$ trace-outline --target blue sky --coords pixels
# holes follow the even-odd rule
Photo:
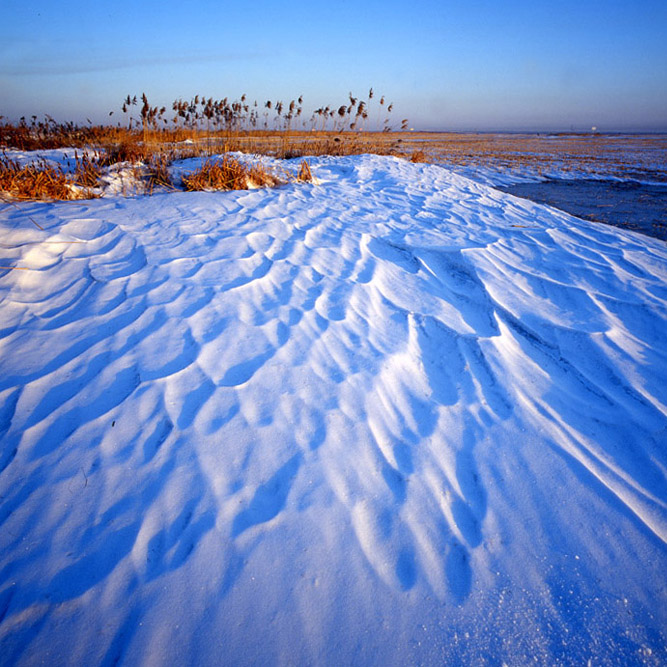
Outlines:
[[[0,5],[0,114],[10,118],[49,114],[60,120],[107,122],[109,110],[118,110],[125,95],[146,93],[153,104],[170,106],[173,99],[200,95],[237,98],[245,92],[250,100],[289,100],[303,94],[306,109],[345,103],[348,91],[363,97],[371,86],[394,103],[394,118],[408,117],[416,129],[466,130],[529,129],[667,130],[667,0],[553,0],[439,0],[331,2],[304,1],[190,2],[118,0],[108,3],[23,0],[1,0]]]

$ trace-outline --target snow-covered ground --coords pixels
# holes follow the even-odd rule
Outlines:
[[[436,133],[423,142],[423,150],[431,161],[446,167],[456,173],[488,185],[506,187],[518,184],[554,180],[597,180],[623,182],[629,181],[650,185],[667,185],[667,135],[579,135],[491,134],[455,135],[446,139]]]
[[[444,169],[385,157],[313,158],[318,183],[242,192],[185,193],[0,207],[0,266],[0,305],[0,664],[238,665],[663,664],[667,661],[667,246],[659,240],[584,221],[497,191]]]

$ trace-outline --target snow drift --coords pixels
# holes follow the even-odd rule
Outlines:
[[[0,270],[0,663],[5,664],[394,664],[659,663],[665,660],[667,540],[667,247],[658,240],[592,223],[493,190],[436,166],[416,165],[383,156],[313,159],[319,183],[245,192],[184,193],[2,208],[1,266],[28,270]]]

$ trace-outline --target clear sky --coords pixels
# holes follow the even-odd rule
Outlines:
[[[395,105],[394,118],[408,117],[414,129],[469,130],[590,130],[667,130],[667,0],[370,0],[323,2],[317,0],[189,1],[114,0],[109,3],[43,0],[0,0],[0,113],[13,120],[21,116],[52,114],[58,120],[106,122],[127,94],[147,94],[152,104],[170,106],[173,99],[199,95],[235,99],[245,92],[250,100],[289,100],[303,94],[306,112],[319,106],[344,104],[348,91],[363,97],[371,86]]]

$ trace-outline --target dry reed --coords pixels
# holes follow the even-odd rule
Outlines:
[[[302,182],[312,182],[313,178],[309,163],[305,160],[301,163],[299,171],[297,175],[296,180]]]
[[[97,180],[95,176],[96,170],[92,165],[79,162],[74,174],[67,174],[61,166],[40,162],[23,166],[3,154],[0,158],[0,192],[13,199],[48,200],[70,200],[94,197],[92,188]]]
[[[6,156],[0,158],[0,190],[15,199],[72,199],[96,196],[103,168],[126,162],[132,170],[134,181],[143,183],[143,191],[151,193],[156,189],[173,188],[168,167],[177,159],[234,152],[270,155],[280,159],[322,155],[348,155],[364,153],[401,154],[398,144],[388,138],[394,129],[391,120],[392,103],[385,105],[385,96],[380,97],[376,121],[382,132],[366,132],[365,128],[374,96],[372,88],[365,99],[350,94],[345,104],[318,107],[307,120],[303,112],[303,95],[289,102],[268,101],[262,105],[247,100],[245,95],[234,101],[197,95],[189,101],[175,100],[172,105],[173,117],[169,118],[166,107],[151,106],[146,94],[125,97],[121,109],[125,119],[114,126],[78,126],[73,123],[58,123],[47,115],[44,121],[22,119],[15,124],[0,121],[0,147],[33,150],[67,147],[86,148],[81,156],[75,155],[74,172],[44,163],[20,167]],[[285,179],[279,178],[258,165],[248,167],[226,156],[223,160],[209,161],[199,171],[182,179],[185,189],[232,189],[278,185],[287,181],[312,181],[309,163],[302,163],[298,175],[285,174]]]
[[[268,186],[275,186],[285,182],[268,171],[260,164],[249,165],[242,163],[226,154],[221,160],[207,160],[198,170],[182,178],[185,191],[236,190]]]

